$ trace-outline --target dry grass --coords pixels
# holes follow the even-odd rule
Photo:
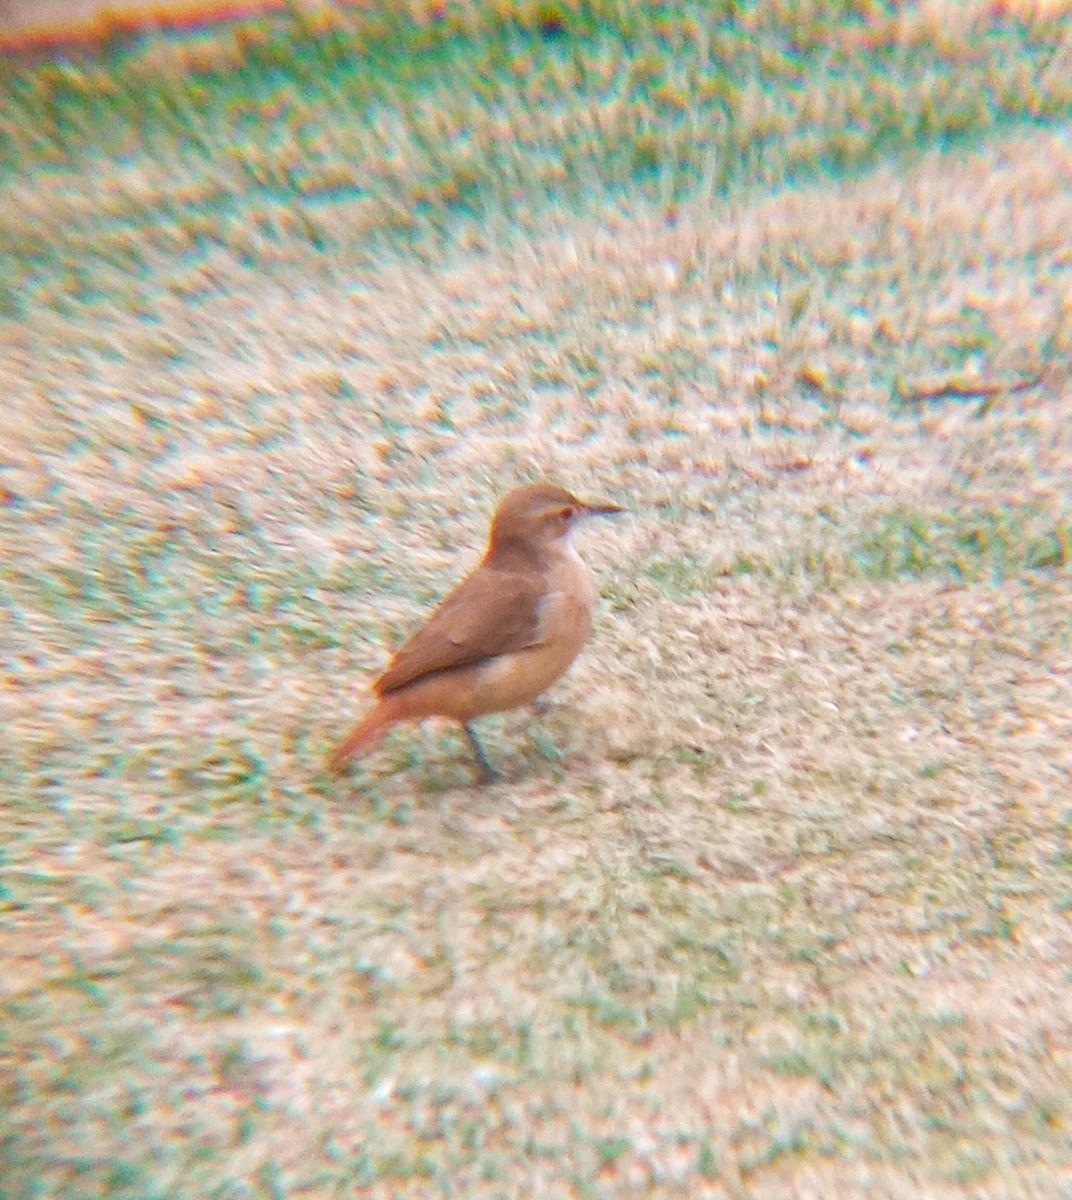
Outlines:
[[[611,1196],[1067,1196],[1072,1100],[1072,598],[1072,393],[1068,373],[1072,197],[1067,131],[1041,129],[741,201],[602,208],[443,248],[332,261],[294,232],[250,229],[257,263],[221,245],[195,263],[151,248],[142,319],[107,295],[43,304],[2,326],[4,639],[0,936],[0,1128],[5,1196]],[[550,714],[487,721],[489,750],[511,770],[509,783],[474,789],[463,741],[448,727],[398,730],[345,784],[327,778],[321,760],[388,651],[477,554],[496,494],[542,475],[630,505],[631,518],[590,532],[582,546],[605,596],[590,648],[554,693]],[[984,401],[900,399],[920,379],[1020,378],[1041,366],[1041,387]],[[39,211],[51,200],[28,179],[12,186]]]

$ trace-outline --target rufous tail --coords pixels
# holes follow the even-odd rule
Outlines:
[[[369,752],[388,727],[401,718],[396,706],[389,698],[379,702],[370,712],[349,730],[333,749],[329,758],[329,767],[336,772],[340,771],[349,759]]]

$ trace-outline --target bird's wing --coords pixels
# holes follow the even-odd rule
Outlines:
[[[547,586],[540,574],[499,571],[481,567],[459,584],[436,609],[426,623],[395,655],[390,666],[374,685],[380,696],[396,691],[421,678],[441,671],[466,667],[501,654],[523,650],[535,644],[539,637],[539,608]]]

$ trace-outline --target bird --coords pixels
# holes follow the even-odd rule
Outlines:
[[[542,482],[515,487],[502,498],[491,522],[487,548],[479,564],[448,594],[418,631],[396,651],[385,672],[371,685],[377,702],[336,744],[329,758],[330,769],[339,774],[350,759],[368,753],[389,726],[437,715],[458,721],[468,740],[484,784],[503,778],[489,760],[471,724],[475,718],[528,705],[560,677],[576,657],[589,636],[596,592],[588,571],[571,544],[571,535],[586,517],[624,512],[619,504],[585,502],[555,483]]]

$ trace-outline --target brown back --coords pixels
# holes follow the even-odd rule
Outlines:
[[[421,629],[396,653],[390,666],[373,686],[381,697],[395,692],[432,674],[467,667],[498,655],[523,650],[535,645],[539,636],[539,603],[547,588],[542,574],[535,571],[520,572],[500,569],[484,563],[459,584],[444,600]]]

